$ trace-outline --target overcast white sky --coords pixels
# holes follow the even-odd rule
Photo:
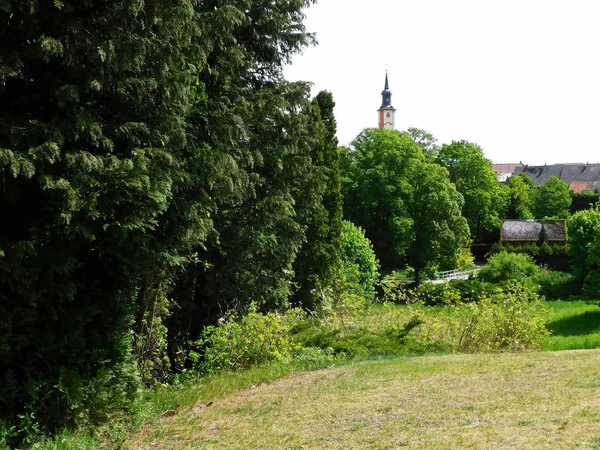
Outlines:
[[[347,145],[363,128],[376,126],[387,63],[393,105],[396,109],[396,128],[401,130],[413,126],[430,131],[441,143],[464,139],[481,144],[487,157],[497,163],[523,162],[529,164],[572,162],[600,162],[600,1],[596,0],[319,0],[307,13],[306,27],[316,34],[320,45],[303,51],[285,71],[286,79],[313,81],[313,95],[322,90],[330,90],[334,95],[340,145]]]

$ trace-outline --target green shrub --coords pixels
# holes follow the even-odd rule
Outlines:
[[[488,293],[493,292],[502,288],[498,285],[493,283],[489,283],[476,278],[475,279],[463,280],[455,280],[450,282],[449,285],[454,289],[460,293],[460,297],[463,302],[479,301],[484,296]]]
[[[540,290],[539,293],[548,299],[567,299],[572,296],[578,294],[580,290],[576,277],[572,274],[558,271],[552,271],[545,269],[541,270],[537,280],[540,286]]]
[[[348,221],[344,221],[342,235],[342,270],[348,286],[351,293],[359,295],[367,299],[373,299],[375,296],[375,290],[379,277],[379,263],[375,255],[372,244],[369,239],[365,237],[364,230]]]
[[[299,309],[293,309],[284,314],[274,313],[265,314],[259,313],[254,308],[250,312],[238,319],[235,314],[231,313],[221,320],[218,326],[209,326],[205,328],[200,339],[194,343],[199,351],[191,352],[191,356],[198,364],[200,371],[209,373],[224,369],[231,370],[239,370],[273,361],[279,361],[292,358],[293,354],[299,350],[299,345],[292,341],[290,331],[294,327],[305,318],[305,313]],[[202,349],[204,353],[201,358]]]
[[[444,283],[434,285],[429,283],[424,283],[416,288],[404,285],[389,277],[385,276],[380,283],[383,302],[402,304],[408,304],[417,302],[421,302],[428,306],[453,305],[473,301],[477,301],[486,293],[495,291],[502,288],[500,285],[483,281],[478,279],[460,280],[454,280]]]
[[[381,292],[381,301],[384,303],[392,303],[397,304],[406,303],[409,301],[408,290],[407,286],[401,282],[402,278],[396,273],[394,273],[383,276],[379,284]]]
[[[509,282],[517,282],[524,283],[539,275],[539,269],[530,256],[519,253],[511,253],[504,251],[493,255],[488,260],[487,264],[479,270],[478,278],[484,281],[495,283]]]
[[[483,295],[479,301],[456,306],[451,313],[446,312],[432,315],[422,308],[415,307],[415,317],[420,323],[413,332],[416,338],[427,344],[436,344],[454,351],[474,353],[482,352],[519,351],[530,349],[539,349],[543,340],[548,334],[545,324],[543,310],[538,295],[532,290],[522,286],[514,286],[510,289]]]
[[[453,287],[452,283],[447,282],[435,285],[430,283],[424,283],[409,291],[410,302],[422,302],[428,306],[437,305],[449,305],[456,304],[461,302],[461,293]]]

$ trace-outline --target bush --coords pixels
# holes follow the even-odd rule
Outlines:
[[[409,291],[409,297],[411,302],[422,302],[428,306],[437,305],[449,305],[456,304],[461,302],[461,293],[453,287],[452,283],[443,283],[435,285],[428,283],[424,283]]]
[[[569,273],[544,269],[540,271],[538,279],[540,289],[539,293],[549,299],[567,299],[571,296],[576,295],[580,292],[579,284],[575,276]]]
[[[274,313],[262,314],[253,309],[238,320],[234,313],[229,313],[225,318],[221,319],[218,326],[209,326],[205,328],[200,339],[194,343],[199,351],[191,351],[191,356],[197,363],[201,372],[209,373],[225,369],[234,371],[273,361],[279,361],[292,358],[293,354],[299,350],[300,346],[292,341],[290,330],[305,318],[305,313],[299,309],[293,309],[284,314]],[[203,349],[204,356],[200,357]]]
[[[381,292],[381,301],[384,303],[392,303],[396,304],[401,303],[406,303],[409,301],[408,290],[407,286],[401,282],[402,278],[396,273],[394,273],[383,276],[379,284]]]
[[[488,293],[501,289],[501,287],[496,284],[490,283],[477,279],[470,279],[468,280],[456,280],[449,283],[451,287],[459,292],[462,302],[478,301]]]
[[[474,353],[482,352],[519,351],[530,349],[539,349],[548,332],[545,326],[543,311],[539,298],[535,292],[522,286],[512,287],[511,289],[483,295],[480,301],[456,306],[452,314],[443,313],[433,316],[427,313],[421,308],[415,308],[415,317],[421,324],[415,328],[414,335],[426,344],[436,344],[454,351]]]
[[[379,278],[379,263],[375,255],[372,244],[369,239],[365,237],[364,230],[348,221],[343,221],[342,244],[342,267],[343,273],[351,293],[359,295],[367,299],[373,299],[375,296],[375,287]]]
[[[478,278],[484,281],[495,283],[509,282],[515,282],[524,283],[530,281],[539,275],[539,269],[531,257],[527,255],[519,253],[511,253],[504,251],[493,255],[488,260],[487,264],[479,271]]]

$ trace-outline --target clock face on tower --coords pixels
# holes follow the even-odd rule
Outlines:
[[[394,120],[393,113],[392,111],[386,111],[384,114],[384,118],[383,123],[384,121],[383,127],[389,129],[393,129],[394,127],[394,123],[393,125]]]

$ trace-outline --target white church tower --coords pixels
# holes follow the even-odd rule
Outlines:
[[[395,129],[395,113],[396,109],[393,108],[391,104],[391,92],[389,88],[388,76],[386,71],[385,87],[382,93],[382,104],[378,111],[379,115],[379,127],[392,130]]]

